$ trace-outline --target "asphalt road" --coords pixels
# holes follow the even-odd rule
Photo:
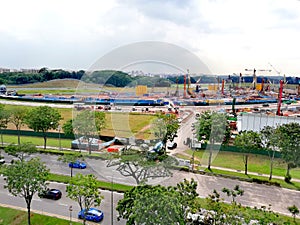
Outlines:
[[[81,221],[76,218],[80,209],[78,203],[68,198],[66,192],[65,193],[66,188],[65,184],[51,182],[49,186],[51,188],[56,188],[62,191],[62,198],[58,200],[55,200],[39,198],[37,195],[34,195],[33,200],[31,205],[32,209],[42,214],[53,215],[57,215],[62,218],[69,220],[76,221]],[[115,192],[113,192],[113,205],[111,203],[111,192],[103,190],[101,192],[104,197],[101,204],[100,208],[104,213],[104,219],[99,224],[111,224],[111,208],[113,207],[113,224],[118,225],[123,225],[127,223],[123,220],[117,221],[117,212],[115,209],[118,201],[123,198],[123,194]],[[26,208],[26,204],[24,199],[20,197],[16,197],[11,195],[4,187],[5,182],[2,176],[0,179],[0,203],[6,205],[17,207]],[[72,206],[72,212],[68,211],[70,206]]]
[[[189,179],[194,178],[198,184],[198,192],[201,197],[207,197],[215,189],[221,193],[222,188],[224,187],[233,189],[235,185],[238,185],[245,191],[244,196],[237,198],[237,201],[241,202],[243,205],[261,207],[262,206],[267,206],[270,204],[273,211],[284,214],[289,214],[287,207],[295,204],[295,205],[299,207],[300,197],[300,192],[273,186],[261,185],[237,180],[191,173],[187,172],[174,170],[171,177],[163,177],[155,179],[151,179],[148,183],[152,184],[175,185],[183,180],[184,178]],[[82,170],[76,169],[73,170],[75,175],[78,171],[84,174],[94,173],[99,179],[111,182],[136,185],[135,180],[131,177],[125,177],[120,174],[116,166],[111,167],[107,167],[107,161],[98,159],[86,159],[88,166],[87,168]],[[41,154],[40,156],[50,169],[51,172],[69,175],[70,171],[67,164],[62,162],[57,161],[57,156]],[[64,205],[60,205],[57,207],[47,207],[47,203],[53,206],[53,202],[49,200],[45,200],[45,207],[38,207],[36,209],[51,210],[48,212],[52,213],[65,211],[70,204],[75,205],[75,203],[70,200],[66,200],[64,196],[58,203],[63,202]],[[0,203],[8,204],[15,201],[3,199],[3,185],[1,185],[1,192]],[[107,198],[106,196],[103,203],[110,202],[110,193]],[[107,210],[107,206],[103,205],[100,207]],[[225,195],[223,195],[224,199],[229,200]],[[67,215],[68,210],[62,215]],[[116,198],[113,204],[117,204]],[[37,206],[41,203],[37,200]],[[110,215],[110,211],[105,214]],[[56,184],[60,187],[61,184]]]
[[[207,197],[215,189],[220,192],[222,197],[227,201],[232,200],[221,193],[222,187],[233,188],[237,184],[245,191],[244,196],[237,198],[237,202],[247,206],[258,207],[271,205],[271,209],[276,212],[290,215],[287,209],[288,206],[295,205],[299,207],[300,197],[300,192],[276,187],[274,186],[261,185],[218,177],[195,174],[181,171],[173,171],[172,177],[168,177],[153,179],[148,182],[151,184],[174,185],[186,178],[187,179],[194,178],[198,183],[198,192],[201,197]],[[107,167],[108,162],[98,159],[87,159],[88,168],[82,170],[74,169],[74,174],[80,172],[84,174],[94,173],[99,179],[107,181],[112,181],[125,184],[136,185],[135,180],[131,177],[124,177],[116,170],[117,166]],[[72,217],[76,217],[79,208],[77,203],[65,197],[65,188],[63,184],[58,184],[52,183],[53,187],[57,187],[63,191],[63,195],[62,199],[55,201],[44,199],[42,200],[35,196],[32,207],[42,212],[47,212],[64,216],[70,218],[69,205],[73,206],[73,213]],[[194,121],[194,116],[192,116],[182,122],[182,126],[178,133],[178,138],[174,139],[178,144],[177,149],[170,151],[174,153],[186,150],[185,139],[192,136],[191,125]],[[69,175],[70,173],[67,163],[57,161],[57,156],[53,155],[44,155],[39,155],[53,173]],[[0,203],[23,207],[26,207],[24,200],[10,195],[3,188],[4,181],[1,177],[0,182]],[[104,211],[105,215],[104,220],[101,224],[111,224],[110,216],[111,202],[110,200],[111,192],[103,191],[105,197],[100,208]],[[122,194],[114,193],[114,207],[116,206],[118,199],[122,198]],[[119,223],[116,219],[116,213],[114,210],[114,224],[125,224],[124,220]],[[5,155],[6,161],[10,161],[10,156]],[[197,107],[197,112],[201,109]]]

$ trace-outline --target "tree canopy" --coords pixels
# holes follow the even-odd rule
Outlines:
[[[254,131],[244,131],[235,137],[234,144],[239,147],[243,152],[243,157],[245,168],[245,173],[247,176],[248,164],[249,154],[251,153],[252,149],[259,149],[262,147],[260,134]]]
[[[41,132],[43,133],[44,141],[44,147],[46,150],[47,135],[47,131],[51,129],[57,129],[59,122],[62,118],[60,114],[57,109],[49,107],[50,106],[40,106],[30,110],[26,115],[25,119],[25,123],[27,124],[29,128],[34,130],[36,132]]]
[[[93,206],[98,206],[100,205],[103,198],[97,184],[97,179],[94,174],[83,175],[79,173],[78,173],[70,181],[70,183],[67,187],[67,196],[71,199],[75,201],[79,204],[81,210],[85,210],[84,213]],[[85,216],[84,219],[84,225],[85,223]]]
[[[48,177],[49,171],[43,163],[37,158],[33,158],[28,161],[18,161],[13,164],[9,165],[4,171],[4,175],[6,178],[6,183],[5,188],[7,188],[10,193],[14,196],[18,196],[24,198],[27,206],[28,218],[28,225],[30,225],[30,215],[31,205],[32,199],[34,194],[46,189],[46,182]]]
[[[118,219],[122,218],[127,220],[127,225],[142,224],[180,224],[186,224],[187,217],[186,219],[187,212],[192,205],[197,196],[196,191],[197,184],[194,180],[190,181],[185,180],[176,187],[172,186],[166,187],[159,185],[154,186],[148,185],[137,186],[124,193],[124,197],[119,201],[116,209],[119,213]]]

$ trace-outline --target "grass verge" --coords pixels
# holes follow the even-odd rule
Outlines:
[[[24,225],[28,224],[27,221],[27,213],[26,211],[0,206],[0,225]],[[58,218],[51,216],[44,215],[33,212],[31,212],[31,224],[50,225],[69,225],[71,221]],[[83,223],[81,223],[72,221],[72,225],[79,225]]]

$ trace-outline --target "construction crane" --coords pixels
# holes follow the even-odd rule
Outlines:
[[[270,72],[273,70],[264,69],[260,69],[256,70],[255,68],[253,69],[245,69],[245,71],[246,71],[250,72],[249,71],[253,72],[253,88],[255,91],[256,87],[257,81],[256,71],[265,72]]]
[[[268,63],[275,71],[279,77],[281,75],[281,71],[279,71],[270,63]],[[285,86],[288,82],[286,80],[286,76],[284,73],[283,78],[283,83]]]
[[[280,75],[282,73],[279,71],[269,62],[268,64],[272,67],[277,74],[278,75]]]
[[[282,115],[281,110],[282,98],[283,88],[283,84],[284,84],[283,80],[280,80],[280,85],[278,97],[277,111],[276,115],[280,116]]]

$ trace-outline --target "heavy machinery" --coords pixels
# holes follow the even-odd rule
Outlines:
[[[253,84],[252,82],[253,86],[253,89],[256,90],[257,80],[256,71],[265,72],[269,72],[273,71],[269,69],[270,70],[266,69],[260,69],[256,70],[254,67],[253,71],[252,69],[246,69],[244,70],[249,72],[250,71],[254,72],[253,73]]]
[[[277,112],[276,115],[280,116],[282,115],[281,110],[282,99],[283,87],[283,82],[284,84],[283,80],[280,80],[280,84],[278,98]]]
[[[189,70],[187,70],[187,75],[188,83],[187,92],[191,98],[196,98],[195,92],[194,94],[191,88],[191,81],[189,73]],[[185,79],[185,83],[186,85],[186,76],[185,78],[184,81]],[[185,85],[183,86],[186,87]]]

